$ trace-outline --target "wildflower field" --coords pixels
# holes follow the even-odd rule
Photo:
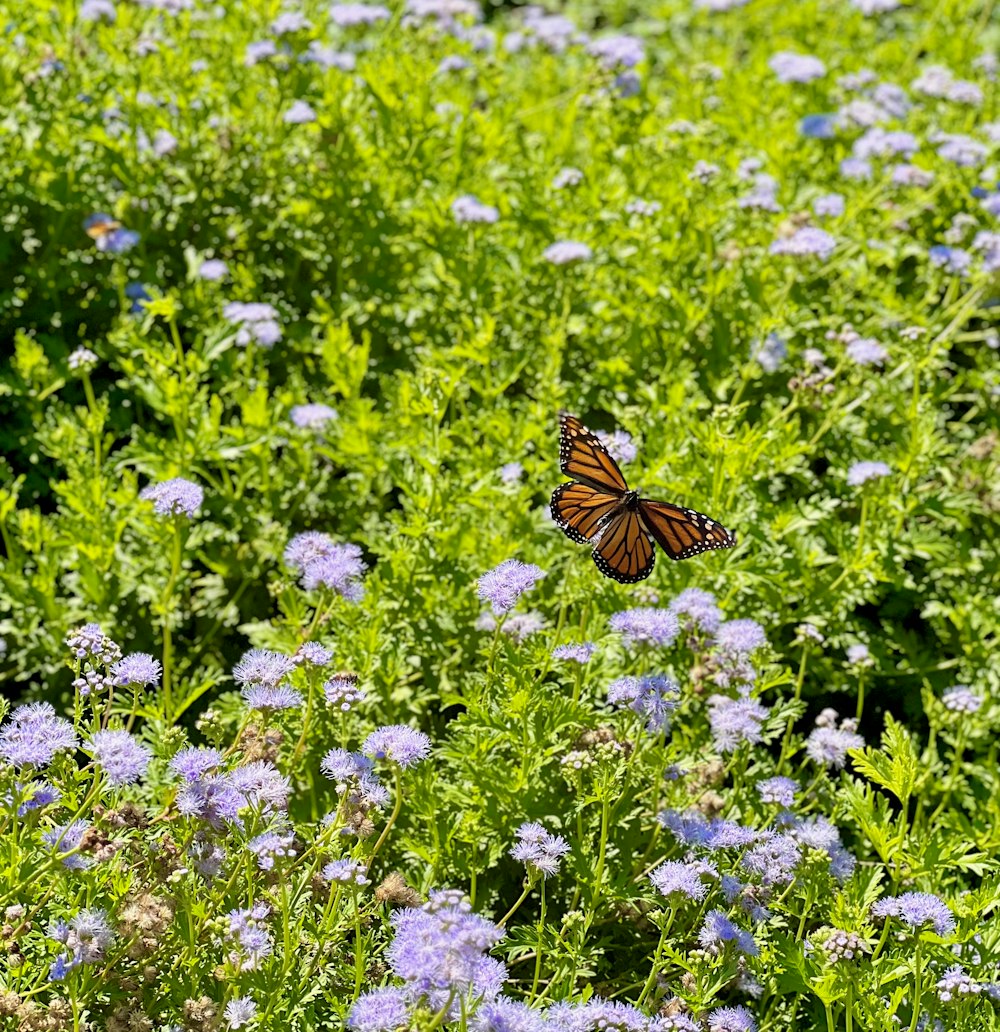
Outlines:
[[[1000,1029],[1000,771],[998,765],[1000,582],[1000,19],[991,0],[586,0],[543,9],[447,0],[372,3],[265,0],[6,0],[1,21],[0,420],[0,1029],[58,1032],[309,1032],[901,1032]],[[554,522],[549,499],[560,483],[560,410],[579,416],[644,494],[709,514],[718,547],[674,562],[660,548],[649,578],[619,584]]]

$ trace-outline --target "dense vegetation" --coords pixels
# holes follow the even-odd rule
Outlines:
[[[4,5],[0,328],[10,360],[0,371],[0,672],[11,709],[0,727],[2,1026],[30,1030],[283,1029],[698,1032],[1000,1028],[997,723],[1000,466],[996,309],[1000,268],[999,27],[986,1],[658,0],[483,11],[471,0],[409,0],[405,6],[85,0]],[[642,585],[616,585],[551,523],[561,407],[603,433],[633,484],[708,513],[738,533],[736,549],[658,565]]]

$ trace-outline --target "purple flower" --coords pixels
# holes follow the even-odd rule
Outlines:
[[[520,480],[524,472],[524,469],[521,463],[515,461],[503,465],[500,469],[500,476],[502,483],[508,485],[516,483]]]
[[[220,750],[214,748],[200,747],[190,747],[181,750],[172,757],[169,764],[171,771],[181,777],[184,781],[193,782],[198,780],[211,770],[221,765],[224,759],[223,754]]]
[[[85,0],[79,7],[78,16],[81,21],[88,22],[95,22],[104,21],[109,24],[115,23],[117,16],[115,5],[111,0]]]
[[[411,767],[426,757],[430,753],[431,742],[427,735],[406,725],[382,726],[368,736],[362,746],[362,753],[375,759],[386,759],[397,764],[404,769]]]
[[[204,491],[200,486],[188,480],[179,477],[150,485],[143,489],[139,496],[141,500],[154,502],[154,513],[161,516],[174,516],[181,515],[193,518],[204,501]]]
[[[743,743],[756,744],[762,741],[762,725],[771,711],[758,700],[742,695],[736,698],[715,694],[708,699],[709,719],[714,745],[721,754],[734,751]]]
[[[481,576],[477,582],[478,597],[483,601],[489,602],[495,615],[499,615],[508,612],[517,602],[521,595],[533,587],[545,574],[538,566],[524,563],[516,559],[508,559]]]
[[[836,135],[835,119],[832,115],[824,113],[805,115],[799,122],[799,132],[803,137],[819,139],[833,139]]]
[[[270,348],[282,339],[283,332],[277,320],[278,313],[272,305],[265,303],[230,302],[223,310],[224,318],[239,327],[235,338],[237,345],[245,347],[253,341],[265,348]]]
[[[770,67],[781,83],[805,83],[824,76],[826,72],[826,68],[823,62],[814,56],[797,54],[792,52],[779,52],[773,56],[769,62]]]
[[[297,99],[292,104],[288,110],[283,114],[282,119],[284,123],[293,125],[310,123],[316,121],[317,116],[316,113],[309,103],[301,99]]]
[[[869,161],[854,157],[850,157],[842,160],[839,167],[841,175],[846,179],[857,180],[866,180],[872,177],[872,167]]]
[[[26,786],[16,785],[17,790],[22,795],[22,800],[17,810],[17,816],[23,816],[30,812],[43,808],[59,801],[62,796],[61,790],[45,781],[32,782]]]
[[[266,40],[252,42],[245,47],[244,62],[246,66],[250,67],[277,54],[277,46],[273,40],[268,39]]]
[[[242,689],[241,694],[249,709],[254,710],[271,711],[298,708],[302,705],[303,700],[301,694],[295,689],[285,684],[252,683],[245,685]]]
[[[583,642],[581,643],[571,643],[558,646],[552,652],[553,658],[571,661],[581,664],[588,663],[598,648],[593,642]]]
[[[519,644],[545,627],[545,619],[536,611],[532,610],[524,613],[515,613],[507,617],[502,625],[502,632]],[[489,611],[484,611],[477,620],[475,625],[477,629],[490,632],[495,631],[498,625],[496,617]]]
[[[228,922],[227,939],[234,941],[241,956],[240,971],[255,970],[273,951],[273,942],[263,923],[270,914],[270,908],[264,904],[257,904],[253,908],[233,910],[226,915]]]
[[[330,883],[363,886],[371,883],[367,877],[367,868],[362,864],[346,858],[328,863],[323,869],[322,874],[323,879]]]
[[[198,271],[198,277],[206,281],[213,282],[221,280],[228,274],[228,268],[227,263],[219,259],[207,259],[200,264]]]
[[[572,167],[567,167],[560,170],[554,177],[551,184],[552,188],[556,190],[560,190],[570,187],[574,187],[580,184],[584,178],[583,172],[579,169]]]
[[[891,469],[886,463],[879,461],[859,461],[851,465],[847,474],[847,482],[849,486],[860,486],[869,481],[891,475]]]
[[[354,1032],[393,1032],[398,1029],[409,1027],[411,1005],[410,996],[404,989],[393,987],[385,987],[363,993],[352,1006],[347,1019],[347,1026]]]
[[[95,733],[85,746],[93,752],[93,759],[103,770],[110,784],[117,787],[133,783],[143,775],[152,757],[152,752],[148,747],[138,742],[129,732],[122,730],[103,730]]]
[[[243,688],[255,685],[276,686],[297,667],[294,658],[267,649],[251,649],[244,654],[234,667],[232,673],[233,679]]]
[[[664,861],[649,874],[650,881],[663,896],[679,895],[698,902],[705,899],[709,888],[703,877],[707,871],[706,865],[698,863],[685,863],[674,861]]]
[[[780,335],[772,332],[764,338],[755,342],[751,350],[751,359],[757,361],[765,373],[775,373],[787,355],[788,349],[786,343]]]
[[[844,214],[845,206],[845,201],[843,195],[836,193],[832,193],[821,196],[813,202],[813,209],[815,214],[819,217],[838,217]]]
[[[364,594],[361,578],[368,565],[363,561],[361,548],[357,545],[334,543],[328,535],[317,532],[306,532],[291,539],[284,553],[285,563],[290,569],[301,572],[301,584],[307,590],[314,590],[320,587],[330,588],[349,601],[360,601]]]
[[[789,255],[798,257],[812,255],[816,255],[825,260],[830,256],[837,246],[836,238],[825,231],[814,227],[804,227],[797,230],[788,237],[774,241],[770,248],[770,253],[776,255]]]
[[[49,937],[67,947],[68,953],[61,954],[50,970],[49,981],[57,981],[64,977],[68,971],[83,964],[92,964],[102,960],[108,947],[114,942],[115,935],[108,921],[106,911],[97,909],[81,911],[68,922],[61,920],[52,923],[48,930]]]
[[[75,349],[67,358],[67,365],[71,372],[89,373],[99,364],[99,358],[95,353],[86,347],[80,346]]]
[[[910,891],[896,897],[886,897],[878,901],[871,907],[873,917],[897,917],[912,929],[917,930],[926,924],[930,924],[936,933],[943,937],[953,932],[956,926],[955,918],[947,905],[938,897],[932,894]]]
[[[471,195],[463,195],[453,202],[451,208],[455,221],[460,224],[465,223],[478,223],[493,224],[499,220],[499,212],[497,208],[483,203]]]
[[[739,619],[724,622],[718,629],[715,638],[716,646],[723,651],[731,654],[746,655],[767,645],[767,639],[765,631],[759,623],[751,619]]]
[[[276,36],[296,33],[311,28],[311,24],[301,11],[285,11],[272,21],[270,28],[271,33]]]
[[[649,607],[641,607],[614,613],[609,622],[612,630],[622,634],[625,640],[633,644],[646,643],[662,647],[672,645],[679,633],[679,622],[675,614],[667,609]]]
[[[789,835],[803,846],[826,853],[829,858],[831,875],[843,883],[853,874],[857,862],[854,856],[845,849],[841,841],[839,831],[830,821],[822,817],[814,817],[800,820],[787,815],[789,819],[786,821]]]
[[[329,9],[329,17],[338,27],[345,28],[370,25],[390,19],[391,13],[387,7],[377,4],[355,3],[335,3]]]
[[[230,1030],[235,1030],[241,1028],[255,1018],[257,1011],[257,1005],[251,996],[236,997],[227,1003],[223,1015]]]
[[[560,836],[549,833],[542,825],[536,822],[530,822],[521,825],[516,834],[518,841],[509,851],[512,858],[525,864],[529,872],[539,874],[546,878],[558,873],[562,859],[570,850],[569,844]]]
[[[937,153],[942,159],[950,161],[960,167],[975,167],[981,164],[989,154],[988,148],[970,137],[958,134],[943,134],[937,137],[938,148]]]
[[[806,745],[806,753],[813,761],[824,766],[840,769],[845,766],[848,750],[864,748],[865,743],[863,737],[854,732],[843,728],[827,727],[817,727],[809,735]]]
[[[645,54],[643,43],[638,37],[627,35],[618,35],[592,40],[586,47],[588,53],[596,57],[606,70],[613,71],[634,67],[643,61]]]
[[[763,803],[776,804],[786,808],[793,805],[795,793],[801,789],[798,782],[783,775],[757,781],[756,788]]]
[[[859,159],[868,159],[874,157],[886,157],[892,155],[902,155],[909,160],[919,149],[919,141],[912,133],[901,131],[887,131],[879,127],[872,127],[856,140],[852,148],[853,155]]]
[[[159,681],[162,671],[161,664],[150,655],[142,653],[136,653],[126,656],[112,667],[111,674],[117,686],[123,686],[134,685],[147,687],[155,684]]]
[[[983,986],[970,976],[964,969],[961,964],[955,964],[948,968],[941,979],[937,981],[936,986],[939,1000],[944,1003],[958,1003],[982,993]]]
[[[306,642],[299,646],[294,658],[300,662],[304,662],[314,666],[326,666],[332,658],[333,654],[332,650],[325,647],[315,642]]]
[[[757,1026],[754,1017],[748,1008],[741,1005],[717,1008],[709,1013],[707,1019],[708,1032],[756,1032]]]
[[[594,256],[591,248],[583,243],[570,240],[564,240],[553,243],[543,252],[542,257],[551,264],[559,266],[587,261]]]
[[[848,357],[856,364],[860,366],[882,365],[888,356],[888,352],[881,343],[873,338],[858,337],[846,344],[845,351]]]
[[[327,753],[321,762],[321,769],[325,776],[343,785],[366,776],[370,776],[373,769],[372,761],[359,753],[353,753],[341,748],[334,748]]]
[[[963,275],[967,273],[972,263],[972,255],[964,249],[945,245],[934,245],[928,251],[928,257],[931,264],[955,275]]]
[[[718,606],[714,595],[699,588],[689,588],[682,591],[668,606],[668,611],[677,616],[683,630],[688,633],[700,632],[711,635],[717,631],[722,621],[722,611]]]
[[[971,714],[978,711],[983,703],[983,698],[967,686],[961,685],[956,685],[945,690],[942,697],[943,704],[948,711]]]
[[[90,827],[90,823],[85,820],[76,820],[68,824],[56,826],[41,835],[43,843],[51,847],[56,855],[71,854],[62,858],[62,865],[70,869],[81,870],[89,868],[93,863],[92,858],[73,852],[78,849],[85,833]]]
[[[327,702],[344,713],[349,712],[353,706],[365,700],[365,692],[358,687],[358,676],[351,674],[335,675],[323,684],[324,695]]]
[[[740,859],[740,866],[750,874],[757,876],[764,886],[787,885],[793,880],[796,869],[802,858],[801,850],[793,837],[789,835],[770,835],[749,849]]]
[[[647,720],[647,730],[654,734],[669,728],[669,717],[676,707],[680,692],[679,687],[669,679],[662,676],[653,675],[640,678],[628,676],[617,679],[608,688],[608,700],[611,705],[625,704],[634,712]]]
[[[634,461],[637,455],[637,449],[633,442],[630,434],[621,430],[617,430],[610,433],[598,431],[596,435],[615,461],[622,465]]]
[[[69,721],[57,716],[55,709],[48,702],[38,702],[19,706],[13,711],[8,720],[0,729],[0,756],[8,763],[16,767],[30,766],[37,767],[47,766],[59,751],[77,748],[78,740],[73,726]]]
[[[247,849],[256,856],[259,869],[264,870],[273,870],[276,857],[295,856],[297,851],[293,848],[295,839],[294,835],[285,825],[278,825],[259,834],[247,842]]]
[[[531,1007],[525,1003],[501,996],[493,1000],[487,1000],[478,1005],[469,1023],[470,1032],[553,1032],[555,1026],[546,1022],[543,1011]]]
[[[717,953],[725,949],[729,944],[733,944],[737,950],[745,955],[755,957],[759,955],[759,951],[750,932],[740,929],[721,910],[713,909],[706,916],[703,926],[699,933],[699,941],[704,949]]]

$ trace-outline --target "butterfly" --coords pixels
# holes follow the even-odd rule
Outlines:
[[[105,214],[98,214],[88,217],[84,224],[84,229],[91,238],[95,240],[99,240],[116,230],[121,228],[122,223]]]
[[[655,562],[654,540],[674,560],[686,559],[706,550],[735,547],[735,536],[708,516],[688,508],[641,497],[639,491],[630,489],[617,464],[599,438],[591,432],[573,415],[560,413],[560,470],[574,480],[558,487],[552,495],[551,510],[555,522],[572,541],[592,544],[594,561],[603,574],[622,583],[634,583],[649,577]]]

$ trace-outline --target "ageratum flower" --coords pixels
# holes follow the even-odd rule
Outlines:
[[[521,478],[524,472],[524,468],[522,464],[515,461],[503,465],[500,469],[500,481],[506,485],[511,485],[517,483]]]
[[[332,22],[341,28],[347,28],[372,25],[390,19],[391,13],[387,7],[377,4],[355,3],[335,3],[329,9],[329,16]]]
[[[751,349],[751,359],[757,361],[765,373],[775,373],[787,355],[788,349],[787,344],[779,334],[771,332],[764,339],[756,341]]]
[[[247,849],[257,857],[258,867],[262,870],[273,870],[276,857],[295,856],[297,851],[293,848],[295,839],[293,832],[279,822],[277,825],[259,834],[247,842]]]
[[[826,68],[823,62],[814,56],[782,51],[774,55],[768,63],[780,82],[787,83],[805,83],[824,76],[826,72]]]
[[[102,730],[94,733],[91,738],[84,746],[93,753],[94,761],[101,767],[109,783],[116,787],[134,783],[144,774],[152,757],[152,752],[148,747],[138,741],[126,730]]]
[[[397,764],[404,769],[414,766],[429,755],[431,742],[427,735],[406,725],[391,725],[378,728],[368,736],[362,746],[361,753],[376,760],[387,760]]]
[[[412,1002],[408,991],[400,988],[386,987],[363,993],[353,1005],[347,1019],[347,1026],[354,1032],[382,1032],[409,1027]]]
[[[597,644],[590,642],[582,642],[580,643],[570,643],[558,646],[552,652],[553,658],[571,661],[581,664],[588,663],[597,649]]]
[[[71,854],[62,857],[61,864],[67,868],[75,870],[84,870],[90,867],[94,862],[92,858],[75,852],[80,846],[84,835],[91,826],[89,822],[81,819],[67,824],[55,826],[41,835],[42,842],[51,848],[56,855]]]
[[[770,247],[770,253],[774,255],[789,255],[798,257],[816,255],[826,261],[838,245],[835,237],[823,230],[813,227],[803,227],[785,238],[774,241]]]
[[[257,1005],[251,996],[242,996],[228,1002],[223,1013],[228,1029],[233,1030],[240,1029],[255,1018],[257,1011]]]
[[[240,971],[254,970],[259,967],[260,963],[273,952],[273,942],[263,923],[270,914],[270,909],[266,904],[258,903],[253,908],[232,910],[227,914],[228,926],[226,938],[234,941],[240,954]]]
[[[30,812],[40,809],[58,802],[62,796],[61,790],[47,782],[33,782],[26,786],[16,785],[17,789],[23,800],[18,807],[17,816],[23,816]]]
[[[469,1022],[470,1032],[556,1032],[557,1025],[546,1022],[544,1013],[523,1002],[512,1000],[501,996],[493,1000],[485,1001],[477,1007]]]
[[[722,622],[723,613],[717,604],[715,596],[708,592],[698,588],[689,588],[682,591],[668,606],[668,611],[678,617],[682,629],[687,633],[715,634]]]
[[[82,660],[90,657],[92,662],[111,665],[121,659],[122,655],[120,647],[102,631],[97,623],[89,623],[67,634],[66,643],[76,659]]]
[[[834,929],[820,945],[832,963],[852,960],[862,957],[865,953],[870,952],[869,948],[859,935],[839,929]]]
[[[545,879],[558,873],[563,857],[571,850],[568,842],[562,837],[548,832],[539,822],[528,822],[521,825],[516,833],[518,841],[509,851],[511,858],[524,863],[529,873],[541,874]]]
[[[251,303],[231,302],[224,307],[223,315],[226,320],[239,327],[236,336],[237,345],[245,347],[253,341],[265,348],[270,348],[282,339],[283,333],[280,325],[277,320],[278,312],[271,304],[256,302]]]
[[[709,1012],[707,1019],[708,1032],[757,1032],[757,1024],[752,1014],[748,1008],[742,1005],[717,1008]]]
[[[241,695],[250,710],[273,711],[298,708],[302,706],[303,699],[299,691],[287,684],[247,684],[241,691]]]
[[[362,552],[358,545],[334,543],[328,535],[318,532],[308,532],[292,537],[285,550],[284,561],[289,568],[301,573],[300,582],[307,591],[322,587],[330,588],[349,601],[360,601],[364,594],[361,578],[368,565],[361,558]]]
[[[285,11],[272,21],[270,28],[271,33],[276,36],[301,32],[313,26],[301,11]]]
[[[855,180],[866,180],[871,178],[872,174],[872,167],[870,162],[864,159],[854,157],[850,157],[842,160],[839,167],[841,175],[846,179]]]
[[[112,667],[111,674],[116,686],[124,687],[132,685],[146,687],[153,685],[159,682],[162,672],[161,664],[150,655],[142,653],[134,653],[126,656]]]
[[[324,682],[323,689],[326,702],[345,713],[349,712],[355,705],[364,701],[365,693],[358,685],[358,676],[351,674],[339,674]]]
[[[634,644],[644,643],[664,647],[673,644],[679,633],[679,621],[675,614],[667,609],[649,607],[641,607],[614,613],[609,622],[612,630],[620,633],[627,642]]]
[[[79,6],[78,17],[82,22],[96,22],[103,21],[110,25],[116,21],[117,15],[116,9],[112,0],[86,0]]]
[[[244,653],[232,670],[233,679],[243,688],[256,685],[275,686],[284,680],[295,668],[297,664],[294,658],[280,653],[265,649],[252,649]]]
[[[612,705],[625,705],[647,721],[647,729],[650,733],[655,734],[668,729],[670,715],[676,708],[680,693],[678,685],[665,676],[650,675],[639,678],[627,676],[615,680],[608,688],[608,702]]]
[[[961,964],[955,964],[948,968],[941,979],[937,981],[936,986],[939,1000],[944,1003],[960,1003],[964,1000],[976,996],[982,992],[983,986],[970,976],[964,969]]]
[[[955,918],[947,905],[937,895],[910,891],[895,897],[886,897],[876,902],[871,908],[872,916],[882,918],[895,917],[914,930],[918,930],[925,925],[929,924],[937,934],[943,937],[952,933],[956,926]]]
[[[362,864],[346,858],[328,863],[322,870],[322,876],[327,882],[348,885],[364,886],[371,883],[367,876],[367,868]]]
[[[928,257],[931,264],[942,269],[947,272],[956,275],[963,275],[967,273],[972,263],[972,255],[964,249],[945,245],[934,245],[928,251]]]
[[[542,257],[551,264],[559,266],[583,262],[592,258],[593,254],[592,249],[587,245],[578,241],[562,240],[552,244],[543,251]]]
[[[799,122],[799,132],[803,137],[818,139],[833,139],[836,135],[836,119],[829,113],[815,113],[804,116]]]
[[[317,117],[316,113],[309,103],[301,99],[297,99],[292,104],[288,110],[283,114],[282,119],[284,123],[293,125],[310,123],[316,121]]]
[[[516,642],[520,643],[546,626],[545,619],[536,611],[532,610],[524,613],[514,613],[505,620],[502,626],[502,632]],[[491,632],[496,630],[498,623],[495,616],[489,611],[484,611],[476,621],[476,629]]]
[[[946,709],[955,712],[971,714],[977,712],[983,704],[983,697],[967,686],[961,685],[956,685],[945,690],[942,697],[942,701]]]
[[[310,403],[292,407],[290,414],[293,424],[299,428],[313,430],[321,430],[329,422],[338,418],[338,414],[336,410],[323,403]]]
[[[758,840],[762,834],[755,829],[744,827],[734,822],[720,818],[709,819],[694,809],[683,812],[672,810],[662,811],[657,818],[658,822],[670,832],[678,842],[712,851],[737,848],[742,849]]]
[[[887,464],[881,461],[859,461],[851,465],[847,474],[847,482],[849,486],[860,486],[871,480],[877,479],[891,475],[891,469]]]
[[[69,721],[57,716],[55,709],[47,701],[20,705],[14,709],[8,720],[0,729],[0,758],[15,767],[43,767],[48,765],[59,751],[77,748],[78,740],[73,726]]]
[[[843,728],[825,727],[817,727],[809,735],[806,745],[807,756],[815,762],[823,766],[841,769],[845,766],[848,750],[864,748],[865,743],[863,737],[852,731]]]
[[[715,873],[711,865],[699,863],[686,863],[675,861],[665,861],[653,870],[648,877],[658,891],[666,897],[681,896],[694,901],[704,901],[708,891],[708,885],[704,879],[706,874],[710,876]]]
[[[98,364],[99,360],[97,355],[87,347],[79,346],[67,357],[67,364],[70,372],[88,373],[94,369]]]
[[[59,981],[72,969],[83,964],[92,964],[102,960],[108,947],[114,942],[115,935],[108,921],[107,914],[103,909],[80,910],[68,923],[60,920],[53,923],[48,930],[49,937],[66,946],[69,952],[60,955],[50,969],[49,981]]]
[[[832,193],[821,196],[813,202],[813,209],[815,214],[819,217],[838,217],[844,214],[845,208],[845,201],[843,195],[836,193]]]
[[[627,431],[617,430],[612,432],[597,431],[595,435],[601,442],[615,461],[620,464],[626,464],[633,461],[637,455],[637,449],[633,442],[632,437]]]
[[[845,348],[846,355],[856,364],[863,367],[875,365],[882,366],[889,354],[882,344],[873,338],[858,337],[850,341]]]
[[[198,277],[206,281],[215,282],[222,280],[228,273],[228,268],[227,263],[219,259],[209,259],[202,262],[198,270]]]
[[[707,914],[703,925],[699,933],[699,941],[703,948],[716,955],[724,951],[731,943],[736,950],[745,955],[755,957],[759,955],[759,951],[750,932],[741,929],[736,925],[720,910],[714,909]]]
[[[802,852],[794,838],[787,835],[770,835],[744,853],[739,864],[746,872],[757,877],[763,886],[788,885],[795,878],[795,871],[802,859]]]
[[[315,642],[304,642],[298,649],[293,658],[298,663],[305,663],[315,666],[326,666],[332,658],[334,651]]]
[[[204,500],[204,491],[200,486],[186,479],[179,477],[150,485],[143,489],[139,496],[141,500],[154,502],[154,513],[161,516],[179,516],[194,517]]]
[[[463,224],[493,224],[499,220],[499,212],[497,208],[480,202],[477,198],[471,195],[462,195],[452,203],[451,210],[456,223]]]
[[[793,805],[795,795],[800,789],[799,783],[793,779],[782,776],[771,777],[757,782],[756,788],[762,802],[769,804],[776,804],[783,807],[789,807]]]
[[[273,40],[267,39],[265,40],[252,42],[246,46],[244,57],[244,63],[247,67],[251,67],[262,61],[277,55],[277,46]]]
[[[792,819],[788,821],[788,833],[792,838],[803,846],[824,852],[829,856],[831,876],[844,883],[853,873],[857,862],[855,857],[843,846],[838,829],[825,817],[812,817],[803,819]]]
[[[771,711],[758,700],[745,695],[734,698],[714,693],[708,700],[709,720],[714,746],[722,754],[735,751],[742,743],[757,744],[762,741],[762,726]]]
[[[218,749],[206,747],[190,747],[181,750],[173,756],[169,763],[170,770],[185,781],[192,782],[197,781],[210,771],[222,764],[224,757],[222,752]]]
[[[941,134],[936,139],[938,146],[937,152],[938,156],[955,164],[960,167],[975,167],[983,163],[990,151],[986,146],[971,138],[960,134]]]
[[[490,603],[494,614],[499,615],[510,611],[524,593],[532,588],[546,573],[536,565],[524,563],[516,559],[508,559],[481,576],[477,582],[478,597],[483,601]]]

